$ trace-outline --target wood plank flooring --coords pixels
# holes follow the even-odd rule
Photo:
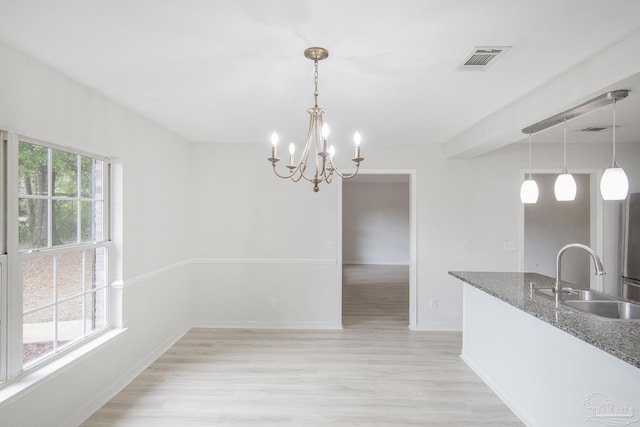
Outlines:
[[[249,330],[193,329],[122,391],[85,422],[82,426],[341,426],[519,426],[523,425],[478,377],[460,359],[461,333],[408,331],[408,268],[391,266],[345,266],[343,292],[344,330]]]

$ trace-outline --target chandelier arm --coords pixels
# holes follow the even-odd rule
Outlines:
[[[298,182],[305,176],[301,173],[297,176],[297,178],[293,177],[290,179],[294,182]]]
[[[295,176],[298,172],[302,177],[306,168],[306,163],[304,162],[304,158],[301,158],[297,165],[294,167],[291,165],[287,166],[290,170],[288,175],[283,175],[279,173],[276,169],[276,162],[272,162],[273,169],[275,174],[280,178],[287,179],[291,179],[295,182],[299,182],[300,178],[299,176],[296,180]]]
[[[310,115],[308,132],[306,137],[305,144],[300,160],[299,164],[303,164],[305,166],[301,170],[301,174],[304,179],[311,182],[311,178],[306,175],[306,167],[308,163],[308,160],[310,148],[310,142],[312,134],[313,124],[313,116],[311,112],[312,111],[308,111]]]
[[[298,169],[297,167],[294,171],[287,175],[282,175],[279,173],[278,172],[276,168],[276,164],[273,164],[274,173],[280,178],[287,179],[292,179],[293,177],[296,173]]]
[[[297,182],[304,178],[305,180],[310,181],[310,179],[306,174],[307,167],[306,158],[303,162],[302,158],[300,162],[301,163],[300,174],[297,179],[293,182]]]
[[[324,168],[324,161],[321,167],[321,162],[319,153],[322,152],[322,146],[324,142],[321,133],[323,123],[323,119],[322,115],[316,112],[315,121],[313,141],[314,151],[314,155],[316,168],[315,173],[315,179],[317,180],[323,176]],[[320,138],[318,137],[320,132]]]
[[[329,169],[330,171],[328,175],[327,174],[325,180],[329,185],[332,182],[333,178],[333,173],[335,169]]]
[[[356,168],[354,172],[350,174],[344,173],[346,174],[341,173],[337,168],[333,168],[333,171],[339,176],[343,179],[349,179],[353,177],[358,173],[360,164],[356,164]]]
[[[293,173],[290,177],[287,178],[291,178],[293,182],[298,182],[303,179],[304,179],[309,182],[313,182],[313,178],[308,177],[305,173],[307,167],[306,163],[305,163],[301,160],[296,170],[296,171],[300,173],[296,176],[298,177],[293,177]]]
[[[307,177],[305,173],[308,158],[309,150],[309,144],[307,143],[304,148],[300,159],[297,164],[295,168],[291,168],[290,175],[282,175],[277,172],[275,162],[273,165],[274,171],[278,177],[285,179],[292,179],[293,182],[299,182],[303,178],[311,183],[311,178]],[[310,123],[309,133],[311,132],[313,122],[311,118]],[[299,176],[296,179],[295,175],[299,172]],[[307,141],[309,138],[308,134]]]

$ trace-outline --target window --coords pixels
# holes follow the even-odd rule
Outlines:
[[[0,295],[3,311],[11,313],[7,318],[9,334],[6,343],[10,369],[9,378],[54,359],[58,355],[109,328],[109,208],[108,203],[109,185],[109,161],[104,157],[78,152],[10,134],[5,143],[7,153],[6,214],[7,232],[6,240],[7,255],[9,308]]]

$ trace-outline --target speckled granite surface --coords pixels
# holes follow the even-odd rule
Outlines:
[[[640,369],[640,321],[630,321],[607,319],[584,313],[561,304],[556,307],[555,301],[530,291],[529,283],[533,282],[536,288],[550,288],[554,286],[555,279],[535,273],[495,272],[469,272],[451,271],[449,274],[487,293],[580,339]]]

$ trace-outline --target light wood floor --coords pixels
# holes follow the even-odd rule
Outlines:
[[[193,329],[122,391],[82,425],[85,426],[357,426],[523,426],[516,417],[460,359],[461,333],[414,332],[408,331],[408,269],[404,267],[382,266],[346,266],[344,272],[344,331]]]

